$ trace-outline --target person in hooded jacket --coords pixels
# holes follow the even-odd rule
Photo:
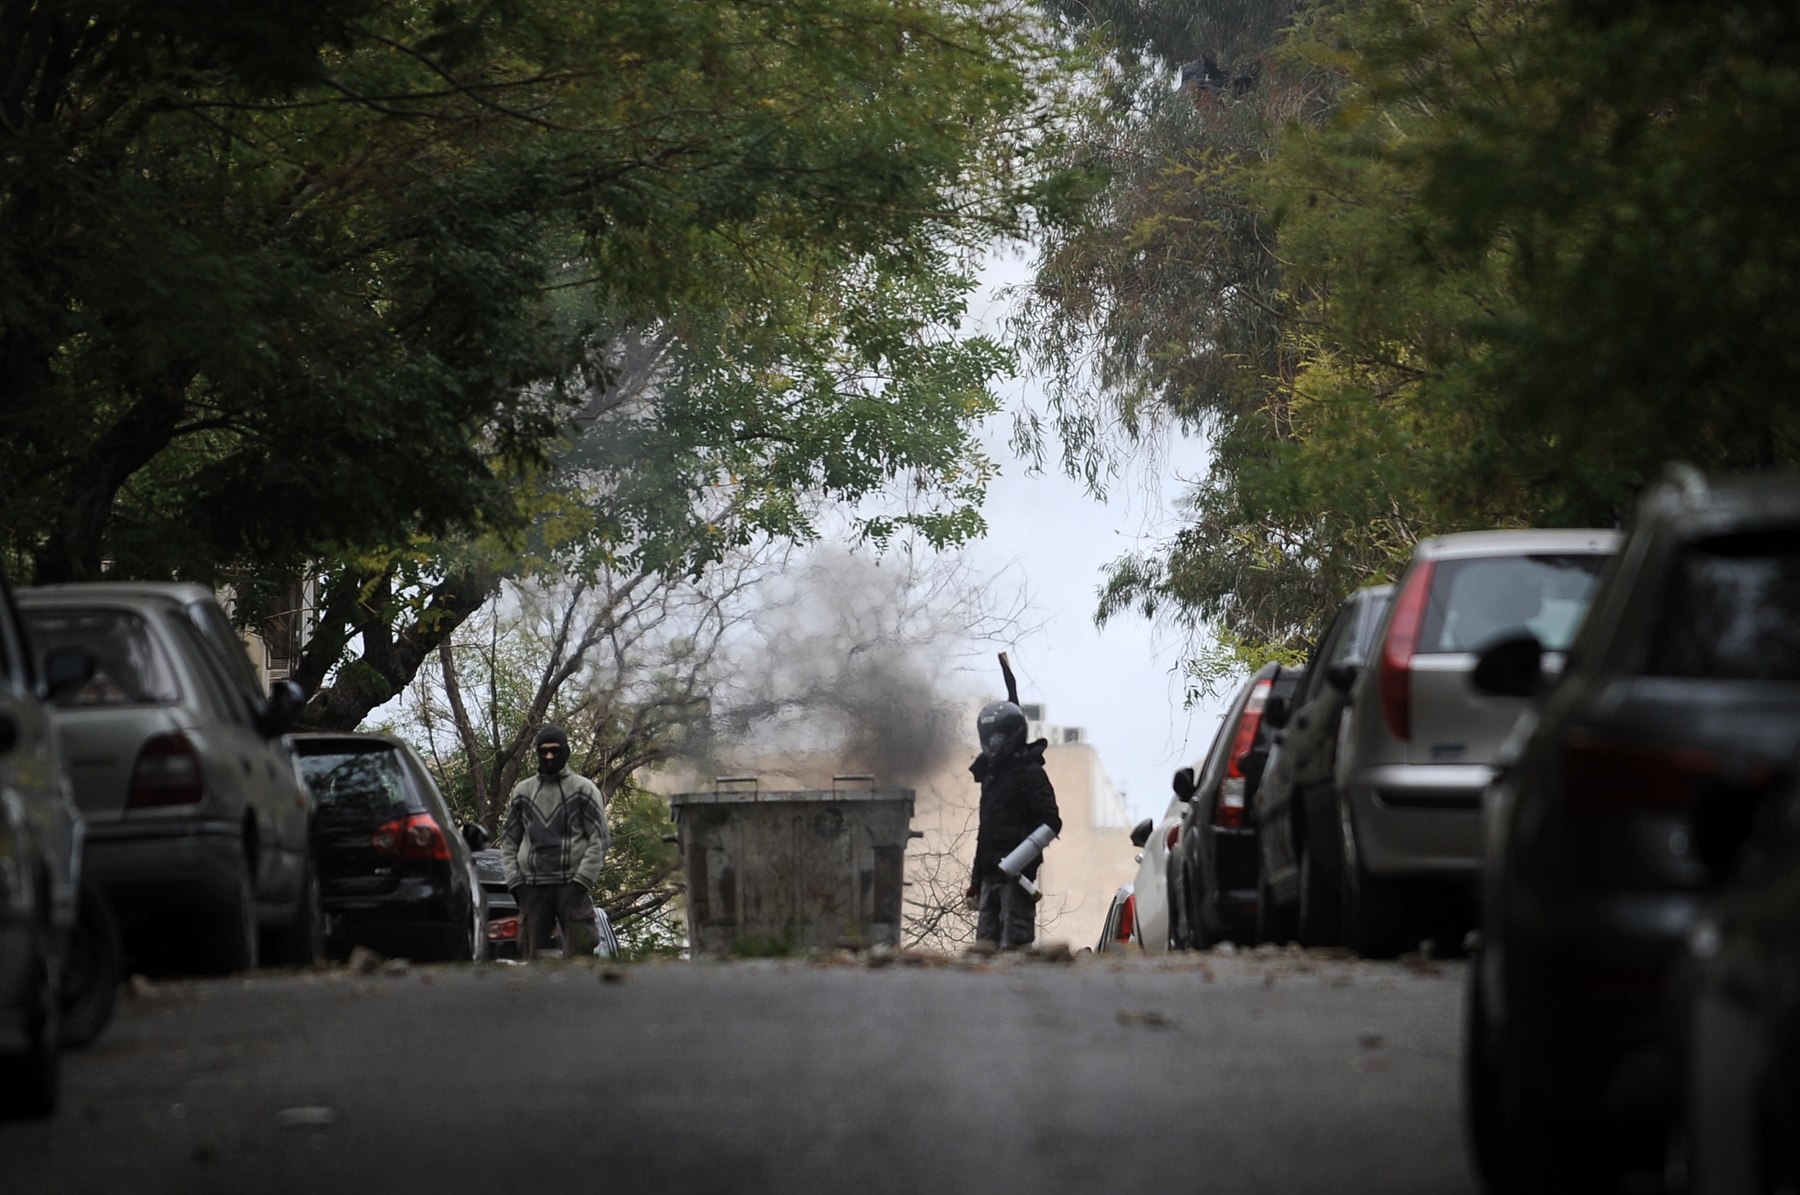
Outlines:
[[[1036,907],[1032,896],[1000,870],[999,862],[1042,824],[1060,833],[1062,824],[1054,792],[1043,763],[1047,740],[1026,743],[1027,721],[1020,707],[1009,700],[987,704],[978,716],[977,727],[982,750],[969,769],[981,787],[979,822],[975,857],[967,900],[978,909],[977,939],[1005,951],[1029,946],[1035,938]],[[1041,859],[1025,868],[1023,875],[1035,881]]]
[[[592,953],[599,940],[591,894],[610,844],[610,832],[600,792],[590,780],[568,768],[568,737],[560,727],[546,724],[536,736],[537,774],[520,782],[512,792],[502,832],[500,854],[506,885],[518,902],[521,919],[521,958],[548,948],[553,930],[559,928],[567,957]]]

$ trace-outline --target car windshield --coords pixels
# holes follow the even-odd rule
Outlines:
[[[1452,558],[1436,564],[1417,649],[1420,654],[1476,652],[1508,635],[1529,632],[1548,650],[1565,651],[1577,630],[1606,557],[1594,554]]]
[[[472,853],[480,881],[484,884],[492,883],[505,884],[504,868],[499,850],[484,850]]]
[[[363,750],[330,749],[316,753],[303,752],[300,759],[302,772],[323,816],[331,820],[381,820],[406,814],[409,810],[408,794],[397,753],[382,744]]]
[[[1800,680],[1800,530],[1781,533],[1737,536],[1691,546],[1677,561],[1651,651],[1650,674],[1671,677],[1725,679]]]
[[[79,689],[59,695],[55,702],[61,708],[161,704],[179,700],[180,691],[166,657],[142,616],[130,610],[39,607],[22,610],[40,665],[49,652],[65,646],[80,646],[92,655],[96,664],[91,679]]]

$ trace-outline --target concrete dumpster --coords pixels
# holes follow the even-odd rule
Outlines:
[[[911,789],[836,788],[832,790],[762,791],[723,780],[715,791],[678,793],[670,797],[684,859],[690,951],[693,957],[783,953],[800,949],[898,943],[902,916],[902,875],[915,793]]]

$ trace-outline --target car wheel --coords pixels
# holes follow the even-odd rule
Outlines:
[[[202,970],[216,974],[228,974],[254,970],[260,963],[257,916],[251,877],[247,866],[240,866],[235,892],[216,913],[206,941],[203,945]]]
[[[33,925],[22,1023],[25,1035],[24,1051],[0,1054],[0,1119],[31,1119],[49,1116],[55,1109],[60,1078],[58,961],[53,952],[53,938],[47,926]]]
[[[1342,833],[1343,862],[1340,889],[1340,905],[1344,920],[1345,944],[1362,957],[1376,959],[1394,957],[1400,950],[1399,914],[1399,884],[1393,880],[1368,874],[1363,868],[1356,852],[1353,830],[1345,823]]]
[[[1341,945],[1341,862],[1337,861],[1336,843],[1330,832],[1332,823],[1317,818],[1309,821],[1300,845],[1299,870],[1299,897],[1296,912],[1296,931],[1299,942],[1308,947]]]
[[[272,961],[300,967],[309,966],[325,957],[324,918],[315,862],[309,857],[303,866],[302,887],[293,921],[277,933],[271,943]]]
[[[80,889],[77,925],[65,938],[61,991],[61,1045],[68,1049],[91,1043],[111,1020],[122,967],[122,949],[116,921],[106,897],[93,883],[84,883]]]
[[[1266,869],[1259,865],[1257,880],[1257,902],[1255,920],[1254,940],[1257,944],[1270,943],[1284,945],[1296,938],[1296,918],[1294,909],[1290,907],[1285,909],[1278,906],[1268,882]]]
[[[1518,1052],[1509,1048],[1505,1027],[1492,1024],[1486,1013],[1479,965],[1469,967],[1463,1063],[1464,1102],[1467,1140],[1476,1168],[1491,1195],[1565,1195],[1618,1189],[1619,1169],[1609,1150],[1559,1119],[1534,1096],[1520,1073]]]

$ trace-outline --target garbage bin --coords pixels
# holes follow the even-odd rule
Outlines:
[[[714,791],[677,793],[670,798],[685,864],[690,954],[695,957],[731,954],[782,954],[805,949],[898,944],[902,915],[902,876],[915,790],[835,787],[831,790],[761,791],[750,778],[722,778]]]

